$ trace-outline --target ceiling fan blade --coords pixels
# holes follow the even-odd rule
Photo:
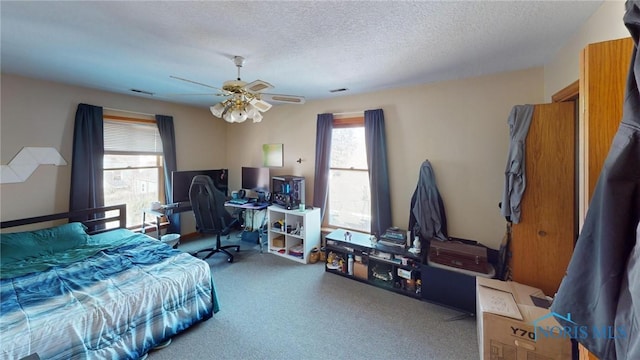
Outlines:
[[[170,93],[164,95],[171,96],[224,96],[223,94],[215,93]]]
[[[269,110],[272,106],[272,105],[267,102],[260,99],[254,98],[250,100],[251,105],[252,105],[261,112],[264,112]]]
[[[256,92],[261,92],[265,90],[274,88],[274,86],[269,83],[262,80],[256,80],[252,82],[245,85],[244,86],[245,89],[251,92],[258,93]]]
[[[302,96],[291,95],[275,94],[262,93],[261,96],[262,99],[274,102],[281,103],[305,104],[305,98]]]
[[[210,88],[217,90],[222,92],[223,94],[228,95],[231,93],[227,91],[216,87],[205,84],[191,80],[175,76],[171,75],[170,76],[171,78],[187,82]]]

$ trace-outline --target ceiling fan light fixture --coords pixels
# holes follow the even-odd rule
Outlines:
[[[246,82],[245,82],[241,80],[228,80],[223,83],[223,90],[228,91],[231,93],[236,93],[246,85]]]
[[[284,95],[265,93],[263,91],[275,87],[271,84],[262,80],[258,80],[248,83],[242,80],[240,76],[240,70],[244,64],[245,59],[241,56],[235,56],[232,58],[237,68],[238,74],[236,79],[223,82],[222,89],[212,86],[191,80],[174,76],[169,77],[218,90],[219,94],[206,94],[208,95],[223,96],[228,98],[221,102],[209,107],[211,113],[216,117],[221,118],[230,123],[243,122],[248,119],[252,119],[254,123],[262,121],[263,117],[262,113],[271,109],[272,105],[269,101],[274,100],[278,102],[301,104],[305,102],[304,96]]]
[[[232,122],[236,122],[240,123],[245,121],[247,118],[247,114],[245,110],[243,109],[233,109],[230,113],[230,117],[232,121]]]
[[[257,108],[252,105],[250,103],[245,106],[245,112],[247,113],[247,117],[250,118],[255,118],[255,116],[260,114]]]
[[[261,113],[257,112],[256,113],[252,118],[253,119],[253,123],[257,123],[262,121],[263,117],[263,115]]]
[[[210,110],[212,114],[216,117],[221,118],[225,109],[225,107],[223,103],[218,103],[215,105],[210,107]]]

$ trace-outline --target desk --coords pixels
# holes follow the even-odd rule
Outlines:
[[[251,217],[253,223],[253,217],[256,210],[262,210],[266,209],[269,205],[268,203],[257,203],[253,202],[244,204],[236,204],[228,201],[223,205],[226,207],[251,211],[252,216]],[[263,230],[265,223],[267,217],[265,216],[262,221],[258,229],[258,239],[260,246],[260,252],[263,253]]]
[[[243,204],[238,204],[229,201],[225,202],[224,206],[228,207],[245,209],[246,210],[260,210],[265,209],[270,205],[267,203],[259,203],[251,202]]]
[[[156,210],[148,208],[143,210],[142,227],[141,233],[142,231],[143,235],[146,231],[146,225],[150,225],[155,226],[158,240],[161,238],[160,227],[163,223],[161,221],[162,217],[166,217],[167,222],[163,224],[169,224],[169,216],[173,214],[184,212],[193,210],[190,205],[184,205],[180,204],[179,206],[158,209]],[[147,219],[147,215],[153,218],[148,220]]]

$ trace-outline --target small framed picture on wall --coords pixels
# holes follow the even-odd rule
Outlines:
[[[266,167],[283,167],[283,144],[263,144],[263,165]]]

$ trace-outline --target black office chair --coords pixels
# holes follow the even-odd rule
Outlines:
[[[228,262],[233,262],[233,255],[226,249],[234,248],[237,253],[240,249],[240,245],[221,245],[221,236],[229,235],[233,227],[239,223],[239,218],[234,218],[226,209],[224,205],[225,201],[225,194],[214,186],[213,180],[209,176],[203,175],[197,175],[193,178],[190,188],[189,193],[191,205],[196,219],[196,228],[199,233],[204,234],[216,235],[216,246],[212,248],[202,249],[192,255],[196,255],[201,252],[210,251],[203,259],[206,259],[219,252],[223,252],[228,255]]]

